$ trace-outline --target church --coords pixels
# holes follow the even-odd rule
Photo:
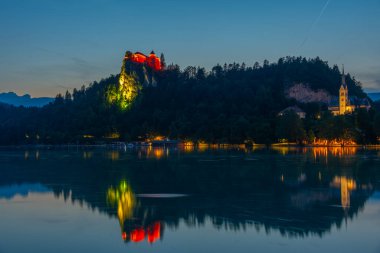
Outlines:
[[[342,83],[340,88],[339,90],[339,94],[338,101],[332,101],[329,106],[328,109],[334,116],[348,114],[353,112],[357,109],[362,108],[364,108],[368,110],[370,109],[370,104],[368,100],[366,99],[361,99],[354,97],[349,97],[348,92],[348,87],[346,83],[346,78],[344,72],[344,68],[343,70],[342,79]]]

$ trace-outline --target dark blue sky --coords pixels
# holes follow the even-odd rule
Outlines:
[[[10,0],[0,0],[0,92],[15,91],[20,94],[29,93],[35,96],[53,96],[58,93],[119,72],[122,58],[126,50],[149,52],[152,48],[158,53],[163,52],[168,63],[177,63],[183,68],[189,65],[203,66],[209,69],[217,63],[244,62],[248,65],[253,65],[256,60],[262,63],[264,59],[275,61],[284,56],[297,56],[314,57],[319,56],[331,64],[345,64],[346,70],[360,80],[367,91],[380,91],[380,0],[309,0],[263,0],[259,1],[229,0],[196,0],[190,1],[168,0],[145,1],[141,0],[74,0],[38,0],[32,1]]]

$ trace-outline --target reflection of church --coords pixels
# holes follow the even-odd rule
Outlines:
[[[342,83],[340,88],[339,90],[339,94],[338,101],[332,101],[329,106],[328,108],[334,116],[341,115],[354,112],[355,110],[360,108],[364,108],[368,110],[370,109],[370,105],[367,99],[360,99],[356,97],[349,97],[348,92],[348,87],[346,83],[344,71],[344,68],[343,70],[342,79]]]
[[[356,187],[356,182],[352,179],[342,176],[343,177],[335,177],[330,185],[337,188],[340,188],[340,193],[342,209],[347,210],[350,208],[350,197],[351,191],[356,190],[357,186]]]

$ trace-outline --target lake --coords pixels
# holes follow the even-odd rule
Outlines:
[[[356,148],[288,148],[284,147],[249,149],[195,149],[191,147],[165,149],[148,147],[122,150],[86,149],[76,148],[47,150],[43,149],[0,149],[0,253],[23,252],[186,252],[316,252],[380,252],[380,150]]]

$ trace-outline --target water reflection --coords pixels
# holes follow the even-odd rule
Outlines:
[[[133,217],[133,209],[135,208],[136,204],[136,199],[130,187],[124,179],[119,185],[119,186],[115,188],[112,186],[108,189],[107,194],[107,201],[112,207],[116,207],[117,209],[117,213],[119,221],[121,226],[123,226],[125,221]]]
[[[153,243],[160,239],[161,235],[162,226],[160,221],[155,221],[149,220],[149,214],[148,210],[143,210],[143,216],[139,217],[139,205],[136,199],[136,197],[126,180],[122,180],[118,187],[110,187],[107,192],[107,203],[113,208],[117,208],[117,214],[121,229],[122,239],[127,242],[131,241],[134,242],[140,242],[146,239],[149,243]]]
[[[379,179],[377,151],[345,148],[338,151],[334,148],[299,149],[291,148],[261,149],[249,150],[245,149],[233,150],[189,150],[146,147],[125,152],[117,151],[39,151],[37,156],[45,159],[28,159],[34,151],[26,151],[20,159],[2,158],[2,177],[0,177],[0,186],[28,183],[40,184],[54,192],[55,195],[79,203],[118,219],[122,240],[129,242],[146,242],[153,243],[163,238],[164,228],[176,229],[183,220],[188,227],[200,226],[210,219],[215,229],[244,230],[250,228],[267,233],[271,230],[279,231],[282,235],[293,237],[323,236],[334,227],[340,228],[344,221],[350,221],[362,211],[368,199],[376,189]],[[186,196],[169,198],[163,196]]]
[[[25,151],[24,152],[24,160],[32,159],[39,160],[40,158],[40,151],[38,150],[34,150],[36,151],[31,152],[27,150]]]
[[[111,150],[113,151],[108,151],[107,154],[107,158],[113,161],[115,161],[119,159],[120,157],[120,151],[118,150]]]
[[[356,183],[353,179],[349,179],[345,177],[335,177],[330,185],[339,189],[340,189],[340,193],[341,203],[343,209],[346,210],[350,207],[350,195],[353,190],[356,190]]]

